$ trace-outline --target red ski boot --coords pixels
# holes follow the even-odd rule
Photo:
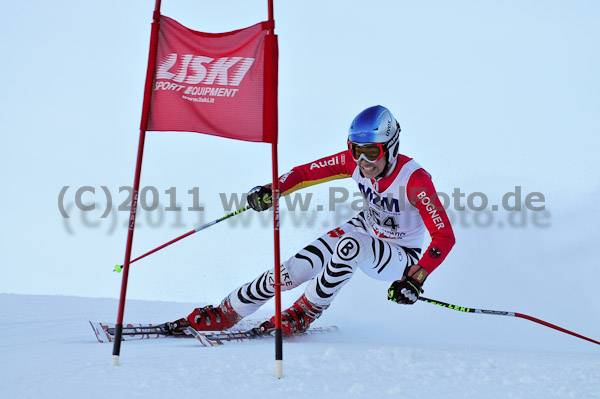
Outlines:
[[[180,319],[170,323],[166,323],[170,331],[175,335],[180,335],[189,326],[198,331],[218,331],[228,329],[232,327],[239,322],[242,318],[231,306],[227,298],[216,308],[211,305],[196,309],[185,318]]]
[[[291,307],[282,312],[282,332],[284,336],[290,336],[304,333],[309,327],[311,323],[319,317],[326,308],[317,305],[309,301],[304,294],[291,306]],[[275,328],[275,315],[270,320],[263,323],[260,327],[263,331],[270,332]]]
[[[213,331],[229,329],[239,322],[242,318],[231,306],[228,300],[224,300],[218,307],[208,306],[196,309],[189,315],[187,317],[191,327],[198,331]]]

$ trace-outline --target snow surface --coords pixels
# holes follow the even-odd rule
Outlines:
[[[537,344],[524,338],[525,348],[516,343],[505,349],[494,344],[494,334],[474,345],[469,344],[480,327],[497,321],[506,326],[511,325],[510,332],[502,334],[507,342],[518,342],[521,328],[530,328],[526,321],[510,318],[463,314],[422,303],[409,307],[399,307],[399,313],[413,313],[417,307],[436,316],[449,316],[448,335],[453,335],[453,326],[460,324],[463,342],[443,343],[444,329],[439,324],[436,331],[425,336],[418,325],[398,328],[368,328],[351,313],[339,308],[317,321],[323,326],[334,320],[341,332],[326,335],[295,338],[284,343],[284,379],[275,378],[273,339],[234,343],[212,348],[201,347],[195,340],[172,339],[123,342],[121,350],[121,366],[110,366],[112,345],[97,342],[87,319],[114,322],[117,300],[76,297],[0,294],[0,357],[2,364],[0,375],[0,398],[140,398],[144,397],[271,398],[323,398],[327,397],[380,398],[600,398],[600,348],[592,344],[579,345],[579,340],[535,325]],[[127,303],[128,321],[160,322],[188,312],[193,304],[131,300]],[[540,349],[540,337],[551,349]],[[363,319],[372,322],[367,313]],[[40,328],[30,328],[34,322]]]

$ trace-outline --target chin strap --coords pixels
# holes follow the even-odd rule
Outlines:
[[[393,171],[397,162],[395,161],[392,163],[391,164],[387,158],[387,154],[386,156],[386,165],[384,169],[375,179],[380,179],[387,176],[389,174]]]

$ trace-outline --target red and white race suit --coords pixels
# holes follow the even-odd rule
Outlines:
[[[345,151],[294,168],[279,178],[280,192],[285,195],[309,186],[333,180],[351,177],[355,180],[368,205],[368,209],[360,212],[346,223],[326,233],[281,264],[283,290],[292,289],[309,280],[305,292],[306,297],[313,303],[326,308],[358,268],[373,278],[392,282],[401,278],[406,267],[418,263],[430,273],[446,258],[455,241],[454,234],[447,215],[438,198],[430,175],[417,163],[407,156],[399,154],[391,172],[379,179],[370,179],[363,176],[349,151]],[[272,270],[268,270],[252,281],[234,290],[228,297],[232,307],[242,316],[248,316],[274,295]],[[420,256],[426,230],[430,233],[431,241],[424,254]]]

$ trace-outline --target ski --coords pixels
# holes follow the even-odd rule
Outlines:
[[[123,326],[122,341],[173,338],[195,338],[204,346],[221,346],[224,342],[241,341],[272,336],[268,333],[263,332],[257,327],[250,327],[260,325],[261,322],[254,320],[245,320],[237,324],[238,330],[208,331],[197,331],[189,326],[183,335],[173,335],[169,333],[164,324],[152,324],[130,323]],[[116,327],[114,323],[94,322],[90,321],[91,326],[99,343],[114,342],[115,338],[115,331]],[[328,327],[319,327],[311,328],[298,336],[334,332],[339,329],[335,326]]]
[[[156,324],[148,323],[144,324],[140,323],[128,323],[123,325],[122,341],[147,339],[168,338],[194,338],[190,335],[171,335],[165,328],[165,323]],[[102,343],[109,342],[114,342],[115,329],[116,327],[115,323],[97,322],[89,321],[98,341]],[[259,320],[248,319],[240,322],[237,326],[240,329],[249,329],[260,324]]]
[[[166,338],[181,338],[192,337],[187,335],[171,335],[165,327],[164,323],[155,325],[151,324],[127,323],[129,324],[123,326],[122,339],[123,341],[147,339]],[[107,342],[114,342],[115,330],[115,323],[91,322],[90,323],[98,341],[102,343]]]
[[[273,336],[268,332],[264,332],[257,327],[247,330],[241,330],[237,331],[233,330],[229,330],[213,332],[207,331],[197,331],[191,327],[187,327],[187,334],[197,339],[201,345],[207,347],[223,345],[226,342],[230,342],[234,341],[239,342],[260,338],[264,338]],[[318,327],[310,328],[302,334],[295,335],[291,337],[283,337],[286,338],[293,338],[301,336],[330,333],[335,332],[339,330],[337,326],[331,326],[327,327]]]
[[[223,345],[223,341],[241,341],[258,338],[267,335],[259,330],[259,328],[254,328],[243,331],[216,331],[212,332],[208,331],[198,331],[189,326],[186,333],[195,338],[200,342],[203,347]]]

